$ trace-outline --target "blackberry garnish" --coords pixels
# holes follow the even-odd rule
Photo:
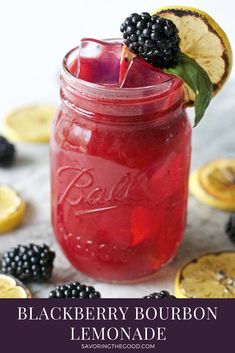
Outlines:
[[[124,42],[128,47],[130,51],[140,57],[142,57],[148,62],[157,67],[168,67],[176,65],[179,61],[180,57],[180,50],[179,45],[180,39],[178,35],[178,30],[174,23],[170,20],[162,18],[156,15],[152,16],[146,12],[140,14],[134,13],[127,17],[120,29],[123,34]]]
[[[101,298],[101,296],[99,292],[95,290],[95,288],[91,286],[87,286],[78,282],[68,283],[70,284],[59,285],[55,288],[57,289],[52,290],[49,295],[49,298],[57,298],[57,299],[61,298],[86,299],[84,298],[91,299],[96,299]]]
[[[15,156],[15,148],[13,144],[9,143],[7,139],[1,136],[0,137],[0,166],[3,167],[8,167],[13,163]]]
[[[4,253],[2,261],[2,271],[5,273],[10,274],[22,281],[38,281],[47,280],[51,276],[53,268],[53,262],[55,257],[55,253],[49,249],[48,245],[42,244],[44,245],[29,244],[28,246],[24,245],[19,245],[16,247],[5,253]]]
[[[142,298],[153,299],[174,299],[172,298],[176,299],[176,297],[172,295],[167,291],[165,290],[163,290],[159,292],[154,292],[154,293],[147,295],[149,296],[145,296]]]
[[[225,231],[229,237],[232,242],[235,243],[235,214],[231,214],[225,226]]]

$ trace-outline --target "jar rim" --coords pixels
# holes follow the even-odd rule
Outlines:
[[[106,95],[107,93],[111,94],[115,94],[123,92],[123,96],[141,93],[141,92],[150,93],[155,89],[155,94],[158,93],[160,94],[165,93],[165,94],[174,87],[173,91],[179,89],[183,84],[182,80],[181,80],[176,76],[169,77],[169,79],[161,83],[157,83],[156,85],[143,86],[139,87],[133,87],[129,88],[125,87],[119,88],[121,87],[116,87],[100,84],[89,82],[85,80],[79,78],[72,74],[68,66],[69,65],[68,61],[72,54],[79,50],[79,46],[76,46],[69,51],[64,57],[62,63],[62,74],[64,73],[67,77],[74,88],[79,84],[80,88],[95,90],[97,94],[102,94]],[[112,39],[104,39],[107,41],[120,41],[120,38]],[[98,42],[102,42],[103,41],[95,40]],[[91,38],[84,38],[88,40]]]

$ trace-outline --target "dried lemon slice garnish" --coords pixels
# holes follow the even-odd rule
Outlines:
[[[179,298],[235,298],[235,252],[221,252],[223,253],[208,254],[200,257],[186,264],[177,274],[175,282],[175,295]]]
[[[8,275],[0,274],[0,298],[31,298],[32,296],[29,290],[24,286],[19,281]]]
[[[6,117],[3,123],[3,131],[7,138],[12,141],[33,142],[47,142],[49,141],[51,125],[57,110],[55,106],[39,105],[23,107],[14,111],[7,116]]]
[[[199,200],[204,203],[223,210],[231,211],[235,211],[235,160],[231,159],[226,159],[224,160],[219,160],[213,161],[207,164],[193,173],[190,177],[189,185],[191,193]]]
[[[0,234],[3,233],[7,232],[14,228],[18,226],[22,219],[25,211],[25,203],[20,197],[15,190],[10,187],[6,185],[0,185]]]
[[[179,36],[181,40],[180,45],[181,51],[196,61],[208,74],[213,85],[213,95],[215,95],[222,87],[230,74],[232,66],[232,52],[230,43],[226,34],[216,22],[206,13],[193,7],[179,6],[167,6],[153,11],[153,13],[170,20],[174,22],[179,31]],[[188,105],[194,105],[195,96],[194,92],[185,84],[185,100]]]

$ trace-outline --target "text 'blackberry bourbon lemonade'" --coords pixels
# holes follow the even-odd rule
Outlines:
[[[117,40],[107,40],[83,39],[79,47],[70,51],[64,58],[61,79],[61,94],[62,104],[53,128],[51,140],[51,165],[52,217],[54,232],[66,256],[77,269],[95,278],[110,281],[131,281],[143,278],[153,273],[173,257],[182,238],[185,225],[188,190],[188,180],[191,146],[191,128],[184,109],[184,84],[177,73],[170,74],[171,67],[176,68],[183,64],[192,67],[196,65],[180,52],[177,28],[168,20],[163,23],[158,16],[154,16],[145,13],[130,15],[121,27],[125,41]],[[210,98],[200,101],[200,87],[196,87],[198,95],[195,101],[197,123],[201,118]],[[207,84],[210,94],[212,85],[204,70],[203,87]],[[169,50],[157,50],[156,46],[165,44]],[[163,32],[159,33],[159,25],[163,26]]]

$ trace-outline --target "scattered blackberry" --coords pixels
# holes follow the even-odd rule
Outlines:
[[[8,142],[8,140],[1,136],[0,137],[0,166],[2,167],[6,167],[10,166],[13,162],[15,157],[15,149],[14,145]]]
[[[167,291],[165,290],[163,290],[159,292],[155,292],[147,296],[145,296],[142,298],[153,299],[151,298],[156,299],[174,299],[172,298],[176,299],[176,297],[172,295]]]
[[[49,249],[47,245],[43,244],[43,245],[30,244],[27,246],[23,245],[19,245],[7,252],[3,255],[2,264],[2,271],[5,273],[10,274],[22,281],[35,281],[46,280],[51,276],[53,267],[53,262],[55,257],[55,253]]]
[[[231,214],[225,226],[225,231],[229,237],[232,242],[235,243],[235,214]]]
[[[180,39],[178,35],[178,30],[174,23],[170,20],[162,18],[156,15],[152,16],[148,13],[144,12],[140,14],[134,13],[127,17],[120,29],[123,34],[124,42],[129,48],[129,50],[138,56],[143,58],[148,62],[157,67],[168,67],[176,65],[179,61],[180,57],[180,50],[179,45]]]
[[[96,291],[94,287],[81,284],[78,282],[75,282],[71,283],[57,286],[56,289],[52,290],[49,295],[49,298],[58,298],[56,299],[63,298],[84,299],[84,298],[93,299],[101,298],[101,297],[100,293]]]

